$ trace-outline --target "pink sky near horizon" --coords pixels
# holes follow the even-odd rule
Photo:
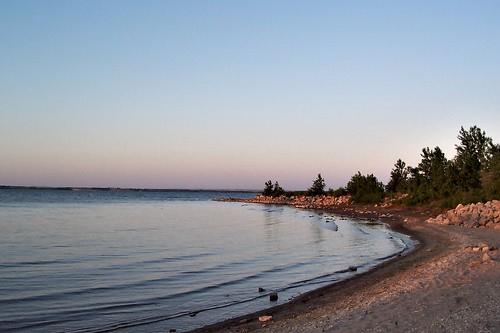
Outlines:
[[[242,2],[226,1],[209,2],[173,1],[146,2],[108,1],[64,2],[0,1],[0,184],[9,185],[163,188],[206,188],[261,189],[266,179],[278,180],[285,189],[306,189],[320,172],[329,187],[343,186],[355,172],[372,173],[386,183],[393,164],[399,158],[416,167],[422,148],[439,146],[452,159],[459,127],[477,125],[497,142],[500,137],[500,3],[486,1],[479,6],[474,2],[435,1],[362,3],[326,1],[290,3],[278,0]]]

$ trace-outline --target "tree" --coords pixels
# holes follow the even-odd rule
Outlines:
[[[372,203],[379,202],[383,199],[384,195],[384,185],[372,174],[364,176],[358,170],[358,173],[352,176],[351,180],[347,183],[347,190],[351,195],[353,200],[358,203]]]
[[[263,195],[267,196],[271,196],[273,193],[273,185],[271,180],[267,180],[269,181],[265,182],[265,187],[263,193]]]
[[[389,182],[386,187],[387,191],[393,193],[398,192],[405,191],[407,187],[408,175],[408,171],[406,167],[406,163],[399,158],[394,165],[394,169],[392,169],[391,174],[391,178]]]
[[[440,148],[436,146],[432,151],[427,147],[422,150],[422,160],[419,165],[418,168],[422,175],[424,183],[424,188],[419,189],[425,191],[430,198],[438,198],[450,191],[448,184],[448,162],[444,154]]]
[[[492,155],[490,159],[481,173],[481,182],[485,197],[489,200],[492,199],[500,199],[500,145],[494,145],[492,148]]]
[[[325,190],[325,182],[321,175],[322,174],[318,174],[317,178],[314,180],[312,185],[308,190],[308,194],[313,196],[316,195],[321,195],[325,193],[324,188]]]
[[[458,138],[460,142],[456,147],[457,154],[454,161],[456,167],[458,171],[458,182],[461,189],[467,191],[481,186],[481,179],[480,174],[482,167],[486,165],[491,158],[494,147],[492,139],[486,136],[485,132],[476,126],[472,126],[469,130],[465,130],[462,126],[459,132]]]
[[[284,194],[285,193],[284,189],[280,186],[278,182],[276,181],[274,185],[273,191],[272,192],[272,196],[280,196]]]

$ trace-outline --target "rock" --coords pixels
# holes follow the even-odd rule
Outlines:
[[[272,320],[273,318],[273,317],[269,315],[265,315],[263,316],[259,316],[259,318],[258,318],[260,322],[267,322]]]
[[[481,248],[481,251],[484,252],[488,252],[489,250],[489,246],[485,246]]]
[[[278,300],[278,294],[277,292],[273,292],[269,294],[269,298],[271,302],[274,302]]]
[[[474,247],[471,249],[475,252],[478,252],[482,249],[479,247]]]
[[[169,333],[173,333],[177,332],[176,329],[171,329],[170,328]]]
[[[265,292],[265,289],[261,287],[259,287],[258,290],[259,293],[264,292]]]
[[[348,270],[353,272],[356,271],[357,271],[357,267],[355,266],[350,266],[349,265]]]
[[[482,258],[481,257],[482,262],[488,262],[492,260],[492,259],[488,253],[483,253]]]

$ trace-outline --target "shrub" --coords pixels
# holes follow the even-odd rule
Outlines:
[[[342,187],[340,187],[334,190],[330,188],[328,191],[328,194],[335,197],[339,197],[341,196],[348,195],[349,193],[346,188]]]
[[[354,202],[361,203],[373,203],[380,202],[384,197],[384,185],[380,182],[377,179],[373,174],[371,174],[364,176],[359,172],[353,176],[347,185],[347,190],[351,195]]]

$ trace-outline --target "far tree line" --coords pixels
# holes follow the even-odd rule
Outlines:
[[[428,147],[422,149],[420,164],[414,167],[408,165],[401,159],[397,160],[392,170],[389,182],[385,185],[372,174],[362,175],[359,171],[352,177],[345,187],[325,190],[325,179],[319,174],[307,191],[285,191],[277,182],[267,181],[263,192],[265,196],[322,195],[331,195],[336,196],[351,195],[354,202],[363,203],[376,203],[381,201],[387,196],[396,196],[400,194],[406,194],[401,202],[410,205],[432,203],[436,203],[444,207],[451,207],[459,203],[466,203],[484,201],[500,198],[500,145],[495,143],[476,125],[467,130],[462,127],[459,131],[455,157],[449,160],[438,146],[432,149]]]

